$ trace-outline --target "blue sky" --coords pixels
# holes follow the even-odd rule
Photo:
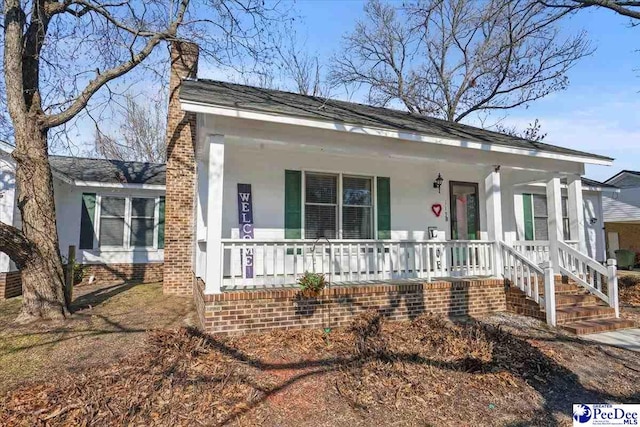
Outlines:
[[[540,121],[547,135],[545,142],[610,156],[616,159],[613,167],[587,166],[587,176],[603,181],[621,169],[640,169],[640,51],[640,28],[631,28],[627,19],[602,10],[582,11],[562,24],[565,29],[570,32],[585,30],[596,49],[593,55],[580,61],[569,73],[570,85],[567,90],[554,94],[529,106],[512,111],[503,123],[525,127],[537,117]],[[296,7],[303,19],[299,28],[300,36],[306,39],[307,47],[327,59],[339,47],[341,36],[354,27],[354,22],[362,16],[362,2],[354,0],[300,0]]]
[[[585,30],[596,50],[594,54],[581,60],[569,71],[570,84],[567,90],[553,94],[524,108],[511,110],[502,123],[507,126],[516,126],[522,129],[538,118],[547,137],[544,142],[610,156],[616,159],[613,167],[587,166],[586,176],[602,181],[623,169],[640,170],[640,51],[640,27],[631,28],[628,19],[604,10],[593,9],[581,12],[562,22],[563,29],[569,33]],[[304,41],[308,50],[326,61],[339,49],[342,36],[353,29],[355,22],[363,16],[363,0],[297,0],[294,12],[303,19],[297,21],[297,38]],[[75,154],[82,154],[82,147],[90,145],[93,133],[92,123],[82,123],[77,130],[78,147],[68,150]],[[224,79],[234,79],[233,74],[201,63],[200,77]],[[353,101],[363,101],[354,96]]]

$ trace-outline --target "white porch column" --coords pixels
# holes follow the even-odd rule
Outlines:
[[[224,161],[224,135],[210,135],[208,139],[209,150],[208,151],[208,171],[207,175],[208,183],[207,201],[206,262],[205,294],[221,293],[222,281],[222,250],[221,246],[223,193]]]
[[[582,254],[587,254],[584,220],[584,210],[581,180],[581,176],[576,176],[568,178],[568,213],[570,224],[570,240],[578,240],[578,249]]]
[[[559,265],[558,242],[563,240],[562,213],[561,189],[560,178],[558,177],[553,177],[547,184],[546,193],[547,197],[548,225],[550,260],[551,266],[555,274],[559,274]]]
[[[498,166],[485,179],[485,195],[487,219],[487,232],[489,240],[498,241],[504,240],[503,229],[501,191],[501,181]],[[503,274],[502,260],[500,254],[500,249],[498,244],[496,244],[494,254],[494,275],[499,277]]]

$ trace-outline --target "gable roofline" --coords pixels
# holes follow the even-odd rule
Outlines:
[[[609,184],[605,183],[595,180],[584,177],[581,178],[583,189],[591,191],[595,191],[599,192],[606,191],[620,192],[620,189],[614,185]]]
[[[184,80],[180,95],[182,109],[186,111],[309,127],[414,141],[530,156],[611,166],[613,159],[609,157],[528,140],[496,132],[403,111],[332,99],[328,99],[218,81],[201,80]]]
[[[608,183],[619,177],[621,175],[627,173],[627,174],[631,174],[636,176],[640,176],[640,171],[625,170],[621,170],[621,171],[604,181],[604,183]]]

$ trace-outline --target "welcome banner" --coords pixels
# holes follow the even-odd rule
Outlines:
[[[254,237],[253,215],[252,200],[251,184],[243,184],[237,183],[238,195],[238,209],[239,221],[240,239],[253,239]],[[241,255],[242,263],[246,278],[253,278],[254,255],[253,250],[247,248]]]

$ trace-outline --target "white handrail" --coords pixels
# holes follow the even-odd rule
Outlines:
[[[609,288],[605,286],[609,281],[609,273],[607,269],[598,262],[579,252],[579,251],[560,241],[558,247],[560,266],[560,272],[569,277],[608,304],[616,299],[610,300],[609,296],[602,291]]]

